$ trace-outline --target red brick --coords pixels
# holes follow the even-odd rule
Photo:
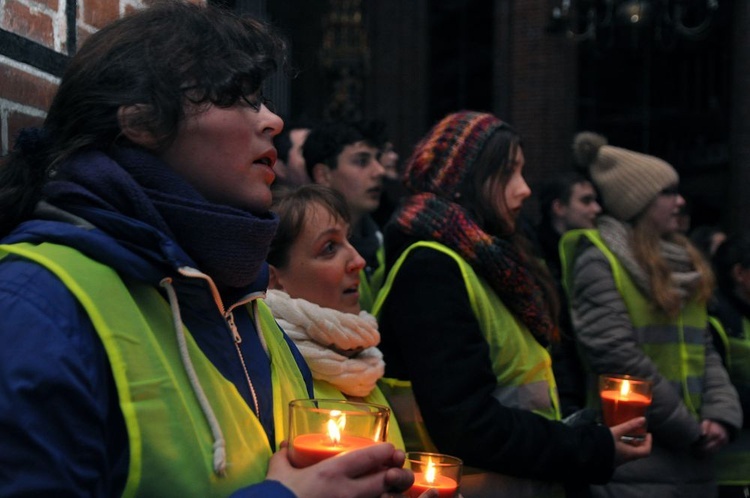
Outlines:
[[[15,102],[42,110],[46,110],[50,105],[57,87],[55,83],[10,66],[0,64],[0,97]]]
[[[77,25],[77,37],[76,41],[77,43],[77,47],[81,47],[81,46],[85,41],[88,37],[96,31],[81,25]]]
[[[38,42],[50,48],[54,48],[53,27],[53,21],[51,17],[43,12],[33,11],[28,7],[14,0],[7,0],[5,4],[3,27],[7,30]]]
[[[119,2],[112,0],[83,0],[81,9],[78,11],[83,13],[83,21],[87,24],[99,29],[120,17]]]
[[[61,0],[35,0],[35,3],[42,4],[44,5],[51,10],[56,11],[58,11],[59,7],[59,1]]]

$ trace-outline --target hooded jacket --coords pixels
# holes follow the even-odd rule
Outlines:
[[[0,335],[3,345],[0,349],[0,495],[120,496],[127,478],[129,456],[128,437],[107,355],[87,314],[67,287],[45,268],[22,258],[7,256],[0,265]],[[263,295],[269,274],[264,264],[253,284],[225,292],[217,302],[210,283],[204,279],[180,275],[178,268],[201,268],[165,233],[142,221],[78,198],[75,203],[40,204],[34,219],[23,223],[0,242],[4,244],[50,242],[71,247],[87,256],[114,269],[124,281],[134,280],[159,289],[159,281],[171,276],[185,327],[190,330],[199,348],[223,376],[230,381],[252,409],[255,403],[224,312],[250,295]],[[273,449],[275,440],[270,365],[255,327],[247,313],[233,313],[242,341],[239,345],[258,398],[259,418]],[[293,497],[289,490],[277,482],[268,481],[237,492],[236,496]],[[311,394],[311,375],[295,346],[287,340]]]

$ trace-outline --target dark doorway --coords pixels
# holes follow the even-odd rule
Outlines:
[[[456,0],[452,1],[429,2],[428,18],[429,22],[429,115],[431,122],[435,122],[450,112],[467,109],[492,112],[492,79],[493,41],[492,24],[493,16],[486,0]]]
[[[647,24],[641,28],[621,24],[608,32],[600,33],[596,41],[583,42],[580,47],[579,128],[597,131],[608,137],[610,144],[648,153],[665,159],[677,169],[681,177],[681,191],[688,202],[692,226],[721,223],[728,191],[729,173],[729,141],[731,73],[730,35],[728,9],[719,9],[711,29],[700,39],[687,39]]]

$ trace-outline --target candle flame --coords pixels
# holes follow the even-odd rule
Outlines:
[[[625,379],[622,384],[620,389],[620,393],[623,397],[627,397],[629,394],[631,390],[629,381]]]
[[[341,440],[341,432],[344,428],[346,424],[346,415],[338,410],[332,410],[330,413],[330,418],[327,424],[328,435],[330,439],[333,444],[338,444]]]
[[[436,469],[431,457],[429,457],[427,462],[427,466],[424,475],[426,482],[431,484],[434,483],[436,476]]]

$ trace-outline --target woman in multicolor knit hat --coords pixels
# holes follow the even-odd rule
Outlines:
[[[545,346],[556,335],[554,286],[516,233],[516,224],[523,202],[531,193],[523,177],[524,156],[519,137],[511,127],[491,114],[466,111],[448,115],[418,144],[406,167],[405,182],[411,192],[384,231],[388,277],[374,310],[381,326],[381,346],[386,364],[385,388],[392,401],[409,449],[431,449],[461,457],[466,465],[486,472],[464,477],[463,493],[472,497],[473,486],[483,481],[497,495],[519,497],[543,497],[564,496],[564,485],[577,486],[609,480],[615,464],[649,454],[650,439],[640,446],[628,446],[618,436],[646,422],[642,417],[612,429],[591,425],[573,428],[561,423],[551,361]]]
[[[707,327],[707,302],[712,293],[714,279],[710,268],[698,251],[679,231],[678,215],[685,202],[678,190],[679,177],[674,168],[659,158],[609,145],[603,136],[588,131],[575,136],[574,153],[580,166],[587,169],[602,198],[604,214],[598,218],[596,229],[569,232],[562,238],[561,249],[565,284],[570,297],[572,323],[589,372],[590,400],[596,400],[596,378],[600,373],[625,374],[650,379],[653,384],[653,399],[647,415],[654,442],[652,454],[647,458],[620,466],[607,486],[592,486],[592,494],[597,497],[661,498],[667,496],[703,498],[716,497],[717,490],[711,458],[739,429],[742,417],[738,399],[712,343]]]

